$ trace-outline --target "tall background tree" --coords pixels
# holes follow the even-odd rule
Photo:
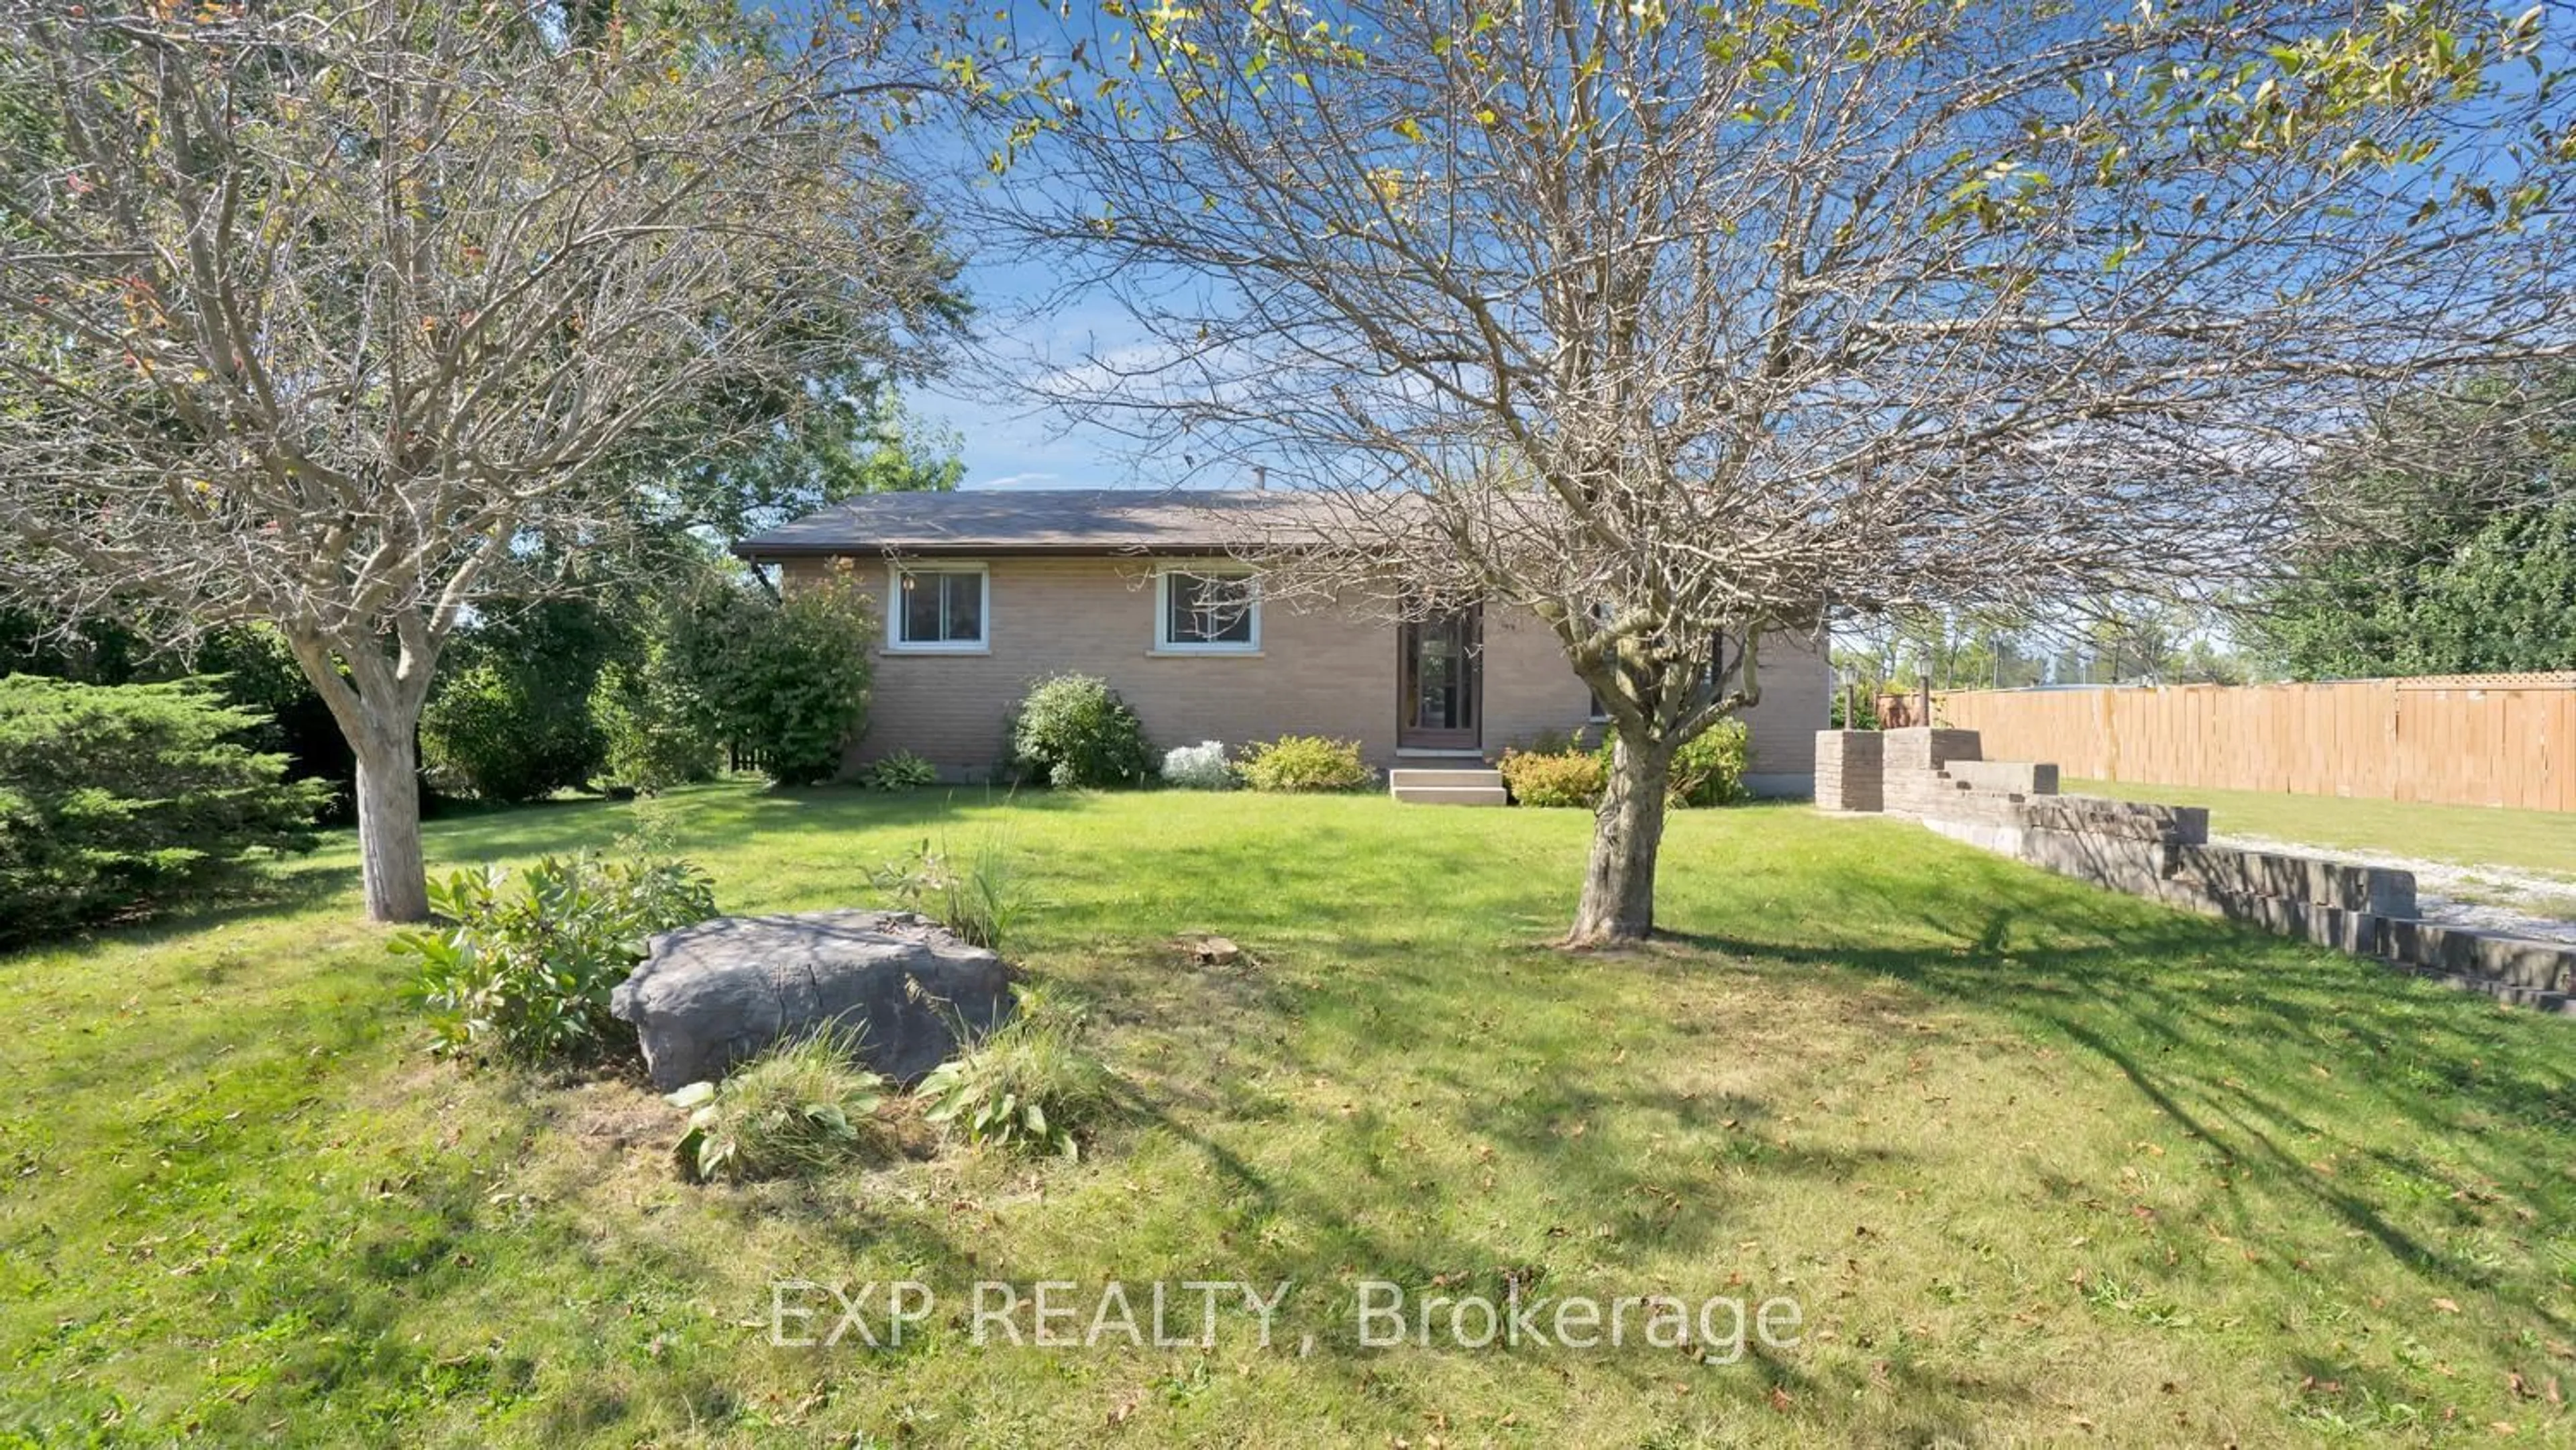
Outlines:
[[[633,476],[630,517],[606,538],[576,541],[530,596],[485,598],[450,646],[454,664],[434,686],[423,713],[422,747],[431,786],[498,802],[525,801],[628,773],[611,767],[612,748],[632,759],[638,723],[630,700],[606,707],[620,718],[600,720],[600,680],[614,672],[623,691],[659,678],[665,688],[696,696],[720,685],[664,648],[710,601],[738,594],[755,616],[777,614],[775,584],[730,556],[728,547],[760,529],[859,493],[952,488],[964,469],[954,440],[907,417],[894,383],[865,355],[853,358],[851,377],[805,380],[795,390],[829,389],[829,399],[801,407],[755,393],[726,400],[729,416],[709,434],[742,441],[676,461],[647,456],[615,465]],[[682,771],[677,778],[697,778],[713,768],[714,752],[698,749],[706,769]],[[736,696],[732,706],[757,711],[770,699]]]
[[[1011,174],[990,221],[1042,249],[1068,285],[1114,294],[1153,342],[1053,372],[1065,399],[1166,457],[1220,468],[1259,460],[1311,489],[1310,505],[1265,554],[1277,581],[1413,612],[1475,602],[1536,612],[1617,726],[1618,748],[1569,941],[1605,943],[1649,934],[1666,777],[1678,745],[1759,698],[1761,640],[1841,612],[1925,608],[2025,613],[2060,599],[2183,596],[2261,565],[2310,477],[2302,444],[2401,378],[2567,347],[2569,105],[2540,11],[2515,18],[2451,0],[2394,8],[2301,0],[2202,0],[2115,9],[2020,0],[1675,6],[1568,0],[1360,0],[1328,8],[1214,0],[1187,7],[1106,6],[1045,34],[992,37],[954,65],[979,81]]]
[[[2280,669],[2304,679],[2576,669],[2576,474],[2576,369],[2560,366],[2519,377],[2476,378],[2455,389],[2402,395],[2333,451],[2327,470],[2334,509],[2316,521],[2286,582],[2265,592],[2248,612],[2248,630]]]
[[[754,30],[728,7],[656,7],[646,19],[599,7],[349,0],[274,7],[9,4],[0,94],[14,138],[0,167],[0,516],[17,567],[1,584],[61,615],[141,602],[182,630],[255,622],[275,629],[353,749],[366,909],[379,920],[425,914],[413,733],[447,640],[486,600],[527,598],[558,585],[560,565],[631,520],[638,458],[672,465],[791,427],[856,353],[891,368],[943,323],[948,262],[876,145],[885,104],[912,89],[878,62],[877,36],[836,25]]]

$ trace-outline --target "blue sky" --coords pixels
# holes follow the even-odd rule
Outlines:
[[[1110,346],[1130,333],[1114,304],[1079,305],[1047,317],[1030,314],[1050,279],[1032,276],[1026,263],[991,259],[969,262],[964,280],[977,305],[976,333],[995,353],[941,381],[907,388],[906,404],[916,417],[956,435],[965,465],[963,488],[1063,488],[1128,486],[1137,483],[1118,436],[1096,427],[1080,424],[1042,406],[1035,396],[988,374],[1020,362],[1011,355],[1029,351],[1070,363],[1089,346]]]
[[[1095,428],[1077,425],[989,373],[1011,366],[1002,356],[972,358],[951,378],[906,388],[906,407],[916,418],[956,436],[965,465],[961,488],[1058,488],[1122,486],[1130,469],[1117,455],[1117,439]],[[1085,329],[1116,328],[1119,319],[1106,307],[1097,318],[1085,318],[1079,310],[1052,317],[1033,316],[1029,311],[1045,288],[1045,279],[1031,276],[1025,263],[970,259],[963,280],[979,311],[974,324],[978,353],[1033,330],[1043,333],[1041,349],[1052,354],[1082,347]]]
[[[1091,352],[1133,342],[1140,334],[1112,298],[1060,295],[1064,279],[1048,267],[973,235],[970,204],[946,209],[954,219],[948,244],[967,259],[962,282],[975,307],[974,342],[947,378],[906,388],[906,407],[917,419],[955,434],[965,466],[963,488],[1070,488],[1141,486],[1123,440],[1107,429],[1079,423],[1046,406],[1023,381],[1049,368],[1073,366]],[[906,139],[921,150],[913,160],[930,183],[934,207],[943,188],[1028,184],[1024,175],[987,180],[984,153],[963,135],[924,130]],[[1042,0],[1005,0],[1028,36],[1053,35],[1063,23]]]

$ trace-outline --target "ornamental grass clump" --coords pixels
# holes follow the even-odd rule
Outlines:
[[[872,884],[898,908],[930,916],[970,944],[999,952],[1022,919],[1038,904],[1006,836],[993,831],[980,838],[965,856],[953,855],[945,840],[922,839],[908,856],[891,861],[868,872]]]
[[[689,1129],[674,1151],[684,1176],[698,1183],[726,1179],[742,1181],[808,1176],[852,1162],[886,1156],[892,1141],[878,1115],[887,1097],[883,1078],[856,1065],[860,1040],[854,1032],[828,1029],[774,1046],[718,1083],[697,1082],[669,1095],[669,1102],[692,1111]]]

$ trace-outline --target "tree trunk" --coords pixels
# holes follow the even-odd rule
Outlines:
[[[414,722],[373,722],[350,740],[356,756],[357,829],[361,855],[365,908],[368,919],[384,922],[416,922],[429,918],[422,842]]]
[[[1605,796],[1596,814],[1595,832],[1576,918],[1565,942],[1572,947],[1597,947],[1647,939],[1653,932],[1655,871],[1666,811],[1666,794],[1672,759],[1671,748],[1636,748],[1624,737],[1618,740]]]

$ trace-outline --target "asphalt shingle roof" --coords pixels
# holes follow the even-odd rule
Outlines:
[[[1293,519],[1299,503],[1291,491],[1135,490],[1087,489],[875,493],[845,501],[738,543],[735,553],[753,559],[850,554],[1070,553],[1202,551],[1257,543]]]

